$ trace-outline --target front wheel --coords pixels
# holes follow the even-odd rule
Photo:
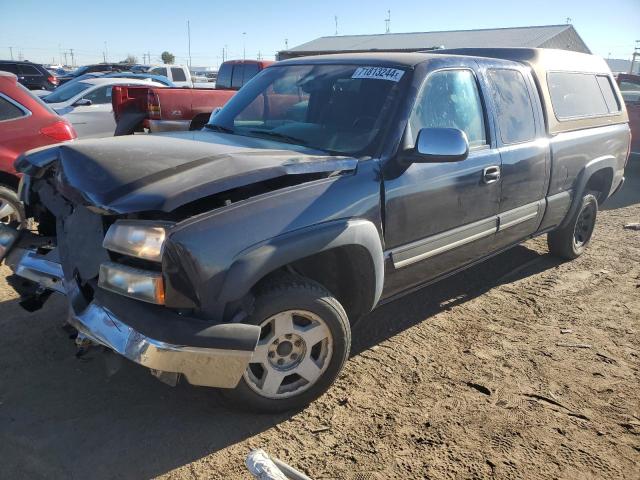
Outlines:
[[[587,193],[582,199],[581,206],[568,224],[563,228],[550,232],[547,237],[547,241],[550,252],[554,255],[563,258],[571,260],[576,258],[582,254],[590,242],[592,237],[596,222],[598,207],[597,197],[592,193]]]
[[[0,223],[9,224],[16,224],[22,226],[26,224],[24,208],[15,191],[7,187],[0,185]]]
[[[306,406],[326,391],[337,377],[349,355],[351,338],[348,318],[341,304],[325,289],[315,282],[299,277],[290,277],[257,295],[254,311],[248,322],[261,326],[261,335],[252,360],[235,390],[224,392],[227,397],[251,410],[265,412],[278,412]]]

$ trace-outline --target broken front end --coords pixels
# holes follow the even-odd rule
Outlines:
[[[217,323],[194,316],[190,309],[173,308],[165,293],[165,274],[161,260],[164,243],[173,224],[108,211],[91,204],[68,187],[58,162],[39,165],[31,159],[29,165],[21,165],[26,174],[21,189],[21,198],[38,223],[38,233],[0,224],[0,256],[20,280],[14,284],[23,298],[21,304],[28,310],[37,310],[53,292],[67,296],[69,303],[68,323],[77,330],[80,341],[102,345],[133,361],[150,369],[152,373],[165,382],[175,384],[182,374],[190,384],[213,387],[232,388],[236,386],[251,359],[260,331],[256,326],[234,323]]]

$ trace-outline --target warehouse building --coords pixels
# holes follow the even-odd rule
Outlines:
[[[392,33],[368,35],[351,35],[322,37],[278,53],[278,60],[310,55],[380,51],[392,51],[411,52],[443,48],[488,47],[556,48],[585,53],[592,53],[571,24],[487,29],[408,33]]]

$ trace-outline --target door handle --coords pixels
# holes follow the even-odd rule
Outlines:
[[[499,166],[491,166],[483,169],[483,181],[485,184],[489,184],[497,182],[500,178],[501,172]]]

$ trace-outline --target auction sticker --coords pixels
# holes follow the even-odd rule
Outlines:
[[[352,76],[353,79],[374,79],[387,80],[395,82],[399,82],[405,72],[399,69],[384,67],[358,67]]]

